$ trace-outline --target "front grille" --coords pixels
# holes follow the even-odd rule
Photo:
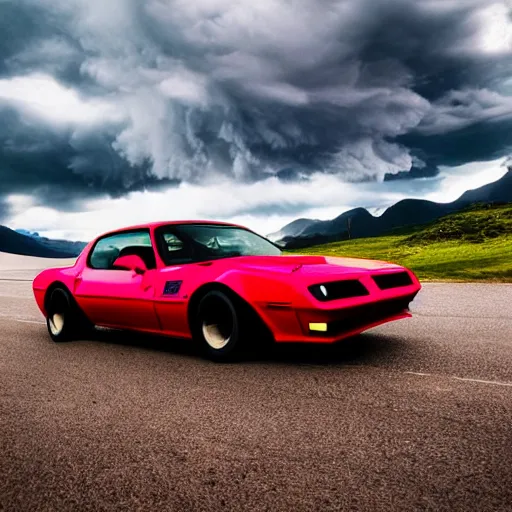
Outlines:
[[[343,280],[310,286],[309,290],[317,300],[324,302],[328,301],[369,295],[369,293],[365,286],[359,280]],[[327,292],[326,296],[322,291],[323,287]]]
[[[416,294],[416,293],[397,299],[392,299],[341,310],[338,313],[343,317],[328,323],[327,332],[310,333],[321,336],[333,336],[345,333],[394,316],[408,310],[408,306]]]
[[[408,286],[413,284],[412,280],[410,276],[407,272],[399,272],[397,273],[393,273],[377,275],[372,276],[373,280],[381,290],[385,290],[393,288]]]

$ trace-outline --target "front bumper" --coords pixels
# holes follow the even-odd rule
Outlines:
[[[409,304],[414,298],[417,292],[403,297],[371,302],[363,305],[328,311],[296,311],[302,333],[298,341],[331,343],[353,336],[373,327],[392,321],[410,317]]]
[[[369,295],[353,298],[323,302],[314,300],[299,304],[267,304],[261,312],[263,318],[274,335],[275,342],[333,343],[358,334],[366,330],[388,322],[410,317],[409,305],[422,287],[414,275],[410,273],[412,284],[386,289],[377,287],[370,274],[359,278],[369,291]]]

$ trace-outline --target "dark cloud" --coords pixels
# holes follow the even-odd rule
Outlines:
[[[0,0],[0,165],[1,194],[31,193],[42,203],[69,209],[79,208],[81,200],[100,195],[119,196],[134,190],[172,186],[182,181],[204,182],[219,176],[249,182],[276,174],[281,181],[294,182],[313,172],[335,173],[352,182],[437,176],[437,167],[499,157],[512,152],[512,101],[509,95],[512,72],[512,25],[505,0],[491,4],[486,0],[344,0],[310,1],[262,0],[256,3],[231,0],[184,2],[169,0],[17,0]],[[41,92],[30,88],[33,74],[52,81],[53,100],[47,100],[46,114],[33,107]],[[15,97],[10,79],[24,77],[25,98]],[[61,95],[67,108],[52,112]]]
[[[9,59],[22,52],[30,42],[52,36],[52,30],[44,23],[38,23],[38,19],[41,20],[45,13],[37,8],[29,9],[22,5],[14,2],[5,2],[0,2],[0,32],[2,36],[0,39],[0,52],[2,56],[0,60],[0,73],[5,74],[8,70],[8,63]]]
[[[0,181],[13,193],[31,193],[45,203],[60,206],[93,196],[117,192],[126,186],[121,180],[129,174],[125,171],[126,164],[123,160],[102,137],[98,136],[88,141],[76,141],[70,133],[57,131],[25,122],[16,111],[4,109],[2,113],[2,125],[0,129],[2,140],[2,157],[0,165]]]
[[[22,2],[7,1],[3,0],[0,4],[0,56],[0,77],[7,77],[19,74],[27,74],[33,72],[48,72],[64,83],[74,84],[86,83],[86,77],[80,76],[80,67],[86,57],[78,41],[67,31],[66,18],[59,13],[50,11],[34,4],[29,7]]]
[[[407,146],[413,148],[420,148],[423,153],[429,155],[429,160],[440,164],[452,166],[461,165],[468,162],[498,159],[512,153],[512,120],[503,120],[490,123],[480,122],[448,134],[437,134],[425,136],[416,134],[409,134],[397,139]]]
[[[420,168],[416,167],[412,167],[410,171],[401,171],[394,174],[386,173],[384,177],[384,181],[408,180],[412,180],[420,178],[431,178],[436,177],[439,173],[439,169],[436,167],[425,166]]]

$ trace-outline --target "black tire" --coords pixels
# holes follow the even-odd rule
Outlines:
[[[234,298],[220,290],[212,290],[204,295],[199,302],[193,321],[192,329],[194,339],[203,354],[214,361],[225,362],[234,360],[241,352],[244,341],[245,326],[243,321],[245,316],[240,303]]]
[[[82,312],[69,292],[65,288],[59,287],[55,287],[50,293],[47,304],[47,313],[46,322],[49,334],[51,338],[54,342],[63,342],[70,341],[85,333],[94,327],[88,320]]]

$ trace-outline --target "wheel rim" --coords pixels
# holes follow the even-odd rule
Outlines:
[[[53,335],[59,335],[62,331],[64,327],[64,315],[61,313],[53,313],[49,320],[50,329]]]
[[[203,336],[207,344],[212,348],[216,350],[219,350],[225,347],[230,341],[233,333],[234,323],[233,314],[227,304],[222,301],[213,302],[209,304],[208,312],[204,317],[202,323],[202,330]]]

